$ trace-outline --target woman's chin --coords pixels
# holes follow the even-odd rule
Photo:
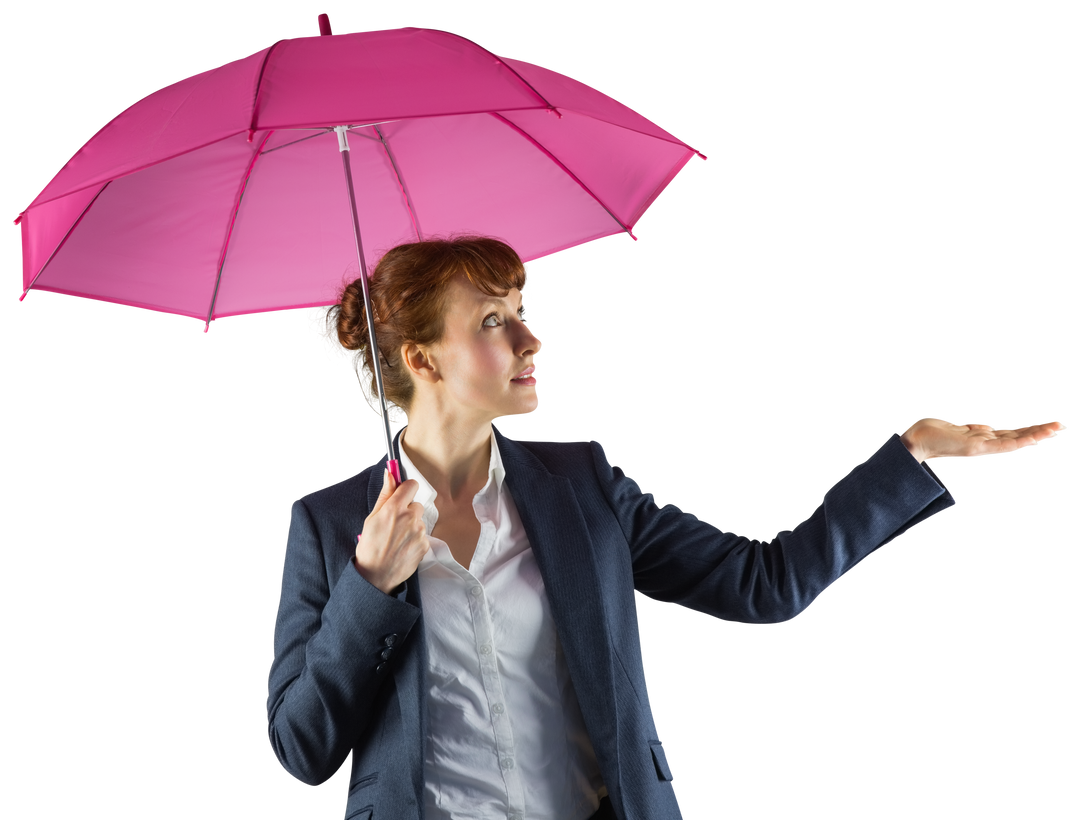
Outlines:
[[[511,415],[501,417],[504,418],[524,418],[527,416],[534,416],[540,412],[540,397],[538,394],[529,407],[516,409]]]

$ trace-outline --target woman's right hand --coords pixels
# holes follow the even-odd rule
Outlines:
[[[417,480],[407,480],[398,487],[388,470],[384,470],[384,484],[371,514],[366,518],[362,534],[358,538],[354,561],[357,571],[374,586],[385,593],[389,593],[413,574],[428,549],[428,540],[422,518],[423,506],[413,500],[419,488]]]

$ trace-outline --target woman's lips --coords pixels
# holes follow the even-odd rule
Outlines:
[[[528,377],[535,371],[535,366],[530,365],[522,371],[515,377],[511,380],[516,380]]]

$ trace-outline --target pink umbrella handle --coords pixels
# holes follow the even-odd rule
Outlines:
[[[387,462],[389,472],[395,483],[394,484],[395,489],[401,485],[402,481],[399,462],[396,460],[391,460]],[[357,535],[357,542],[361,537],[362,533]]]
[[[401,484],[402,480],[399,461],[397,460],[388,460],[387,464],[391,475],[398,486]]]

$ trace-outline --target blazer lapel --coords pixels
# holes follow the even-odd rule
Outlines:
[[[553,474],[526,448],[504,437],[496,429],[495,433],[506,472],[505,478],[527,534],[544,582],[557,632],[594,749],[605,773],[618,771],[618,735],[615,709],[610,701],[614,686],[609,624],[602,603],[602,583],[594,547],[573,486],[567,478]]]

